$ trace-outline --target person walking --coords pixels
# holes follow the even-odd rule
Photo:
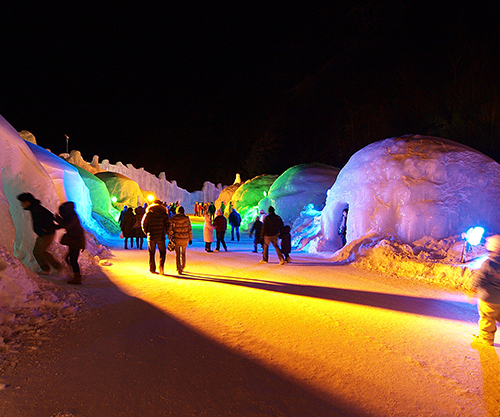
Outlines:
[[[284,258],[287,263],[291,262],[291,259],[289,255],[291,251],[291,239],[290,226],[286,225],[287,226],[284,226],[283,230],[280,235],[281,243],[281,250]]]
[[[53,214],[46,208],[39,203],[41,202],[30,193],[21,193],[17,197],[23,209],[31,212],[32,217],[33,229],[37,236],[33,250],[33,254],[41,269],[38,273],[41,275],[50,275],[50,265],[59,273],[63,271],[63,265],[58,261],[47,250],[53,241],[55,236],[56,225]]]
[[[124,240],[124,249],[128,249],[127,242],[130,238],[130,247],[133,248],[134,230],[135,216],[132,208],[128,207],[124,214],[122,218],[121,225],[121,230],[123,234]]]
[[[60,243],[66,246],[68,246],[69,250],[65,259],[73,272],[73,276],[71,280],[67,281],[68,284],[81,285],[82,283],[82,278],[78,261],[79,255],[85,248],[85,236],[84,231],[77,214],[75,210],[75,206],[73,202],[69,201],[60,205],[59,209],[59,213],[55,216],[55,220],[58,225],[57,228],[63,228],[67,231],[62,237]]]
[[[179,275],[182,274],[186,264],[186,252],[188,244],[191,245],[193,237],[191,223],[189,217],[185,214],[184,207],[180,206],[177,208],[177,212],[170,220],[171,228],[175,243],[176,267]]]
[[[280,216],[276,215],[274,207],[270,206],[269,209],[269,214],[265,218],[263,225],[261,234],[263,238],[264,243],[263,248],[263,258],[259,263],[268,263],[268,259],[269,255],[268,251],[269,249],[269,244],[273,244],[277,254],[280,261],[280,265],[285,264],[285,261],[278,245],[278,237],[283,230],[283,222]]]
[[[219,209],[215,218],[213,222],[216,233],[216,247],[215,252],[219,252],[221,243],[224,248],[227,253],[227,246],[225,242],[225,235],[227,228],[227,219],[223,215],[220,209]]]
[[[228,221],[231,226],[231,241],[234,241],[235,230],[236,232],[237,241],[240,241],[239,226],[240,228],[241,221],[241,217],[239,213],[237,212],[235,208],[232,208],[228,218]]]
[[[210,253],[214,251],[211,250],[211,243],[214,242],[213,231],[215,230],[213,224],[210,219],[210,215],[207,213],[204,217],[205,222],[204,224],[203,233],[205,245],[205,251]]]
[[[159,254],[159,272],[162,276],[164,273],[164,268],[166,257],[166,250],[165,237],[169,229],[169,220],[166,208],[158,199],[153,204],[149,205],[143,218],[142,225],[142,231],[146,234],[148,243],[149,263],[150,272],[156,274],[156,261],[155,263],[156,248],[158,248]]]
[[[486,238],[486,248],[489,252],[489,257],[474,275],[472,283],[472,291],[476,293],[479,300],[478,307],[480,317],[479,324],[479,335],[472,335],[472,346],[494,346],[494,340],[497,327],[497,322],[500,322],[500,235],[494,235]]]
[[[208,207],[208,211],[211,217],[211,221],[213,221],[215,216],[216,210],[216,208],[213,202],[212,201]]]
[[[250,236],[251,238],[253,234],[254,236],[254,249],[253,253],[257,253],[257,245],[260,244],[262,248],[263,242],[263,240],[261,234],[263,224],[260,220],[259,216],[257,216],[255,222],[254,222],[250,231]]]
[[[133,232],[136,239],[136,247],[140,249],[141,251],[143,248],[143,243],[144,239],[146,236],[143,231],[141,226],[143,217],[144,217],[145,212],[145,208],[142,206],[138,206],[135,210],[135,220],[133,228]]]

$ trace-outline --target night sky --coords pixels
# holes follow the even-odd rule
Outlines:
[[[481,7],[429,2],[359,0],[350,2],[304,2],[295,6],[279,2],[87,2],[79,1],[22,3],[4,8],[1,18],[1,90],[0,113],[17,131],[27,130],[34,134],[39,145],[59,154],[66,151],[65,133],[69,136],[69,148],[79,150],[88,162],[97,154],[103,161],[130,163],[156,174],[164,170],[168,179],[191,191],[202,188],[203,181],[231,184],[237,171],[245,180],[262,173],[277,174],[298,163],[320,162],[342,167],[353,153],[378,139],[411,133],[432,134],[465,143],[498,160],[500,153],[500,121],[494,110],[500,109],[498,2],[481,2]]]

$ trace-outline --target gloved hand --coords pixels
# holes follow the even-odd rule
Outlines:
[[[192,240],[190,240],[189,243],[189,245],[192,245]]]

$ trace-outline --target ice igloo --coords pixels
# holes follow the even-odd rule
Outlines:
[[[278,175],[260,175],[245,182],[236,190],[231,199],[232,206],[238,211],[242,218],[242,222],[241,229],[246,230],[254,221],[259,212],[258,205],[259,201],[267,196],[268,193],[271,186],[278,177]]]
[[[440,239],[458,235],[473,226],[483,226],[488,233],[500,233],[500,217],[498,213],[500,205],[500,165],[489,157],[467,146],[445,139],[417,135],[391,138],[370,144],[353,155],[340,173],[333,187],[329,190],[326,205],[321,214],[320,231],[317,238],[317,250],[336,250],[342,246],[338,231],[343,208],[348,207],[347,232],[347,243],[369,234],[392,235],[404,243],[412,243],[424,237]]]
[[[259,209],[263,209],[267,213],[270,205],[274,207],[278,215],[282,218],[284,223],[291,226],[305,207],[311,204],[317,209],[322,209],[326,201],[327,192],[334,183],[339,173],[339,169],[328,165],[317,163],[310,164],[302,164],[291,167],[278,177],[274,182],[270,188],[267,197],[261,200],[259,204]]]

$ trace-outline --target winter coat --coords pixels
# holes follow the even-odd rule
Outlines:
[[[258,244],[263,243],[262,234],[261,236],[262,228],[263,224],[262,223],[258,218],[254,223],[250,231],[250,236],[254,235],[254,243]]]
[[[39,236],[43,236],[48,235],[54,233],[56,229],[56,225],[54,221],[54,217],[52,213],[47,209],[41,205],[39,200],[33,199],[30,206],[26,210],[30,211],[32,215],[33,228],[35,233]]]
[[[210,215],[208,214],[206,215],[205,216],[205,221],[203,231],[204,242],[209,243],[214,242],[213,232],[215,228],[210,220]]]
[[[283,230],[284,225],[282,220],[280,216],[279,216],[274,213],[270,212],[266,217],[263,223],[262,231],[261,236],[276,236],[280,234]]]
[[[227,227],[227,219],[221,214],[219,214],[219,215],[215,217],[213,224],[214,224],[214,227],[217,232],[221,232],[226,231]]]
[[[178,213],[171,218],[170,221],[171,228],[174,239],[176,245],[182,246],[186,246],[190,240],[191,242],[193,238],[191,223],[189,218],[186,214]]]
[[[130,238],[135,236],[133,228],[134,226],[135,220],[135,216],[132,208],[128,208],[126,212],[124,213],[121,224],[121,231],[123,232],[123,236],[126,238]]]
[[[163,205],[157,204],[151,204],[147,209],[142,222],[142,230],[146,235],[149,241],[165,241],[165,237],[168,231],[169,227],[169,222],[168,215],[166,209]]]
[[[492,254],[482,265],[478,271],[474,275],[472,286],[477,292],[477,297],[483,301],[494,304],[500,304],[500,255],[496,254]]]
[[[291,235],[289,231],[289,226],[286,226],[284,231],[282,232],[280,236],[281,240],[281,249],[283,253],[289,254],[291,251]]]
[[[239,213],[234,209],[233,208],[228,218],[228,221],[231,226],[235,227],[239,227],[241,223],[241,217]]]
[[[74,209],[74,202],[64,202],[59,208],[59,214],[54,217],[58,225],[58,228],[64,228],[66,232],[61,239],[61,244],[77,249],[85,250],[85,236],[83,227],[82,227],[77,214]]]
[[[144,216],[145,212],[145,211],[144,207],[140,206],[138,206],[135,210],[135,222],[133,228],[135,237],[139,238],[143,238],[146,237],[142,230],[142,220]]]

